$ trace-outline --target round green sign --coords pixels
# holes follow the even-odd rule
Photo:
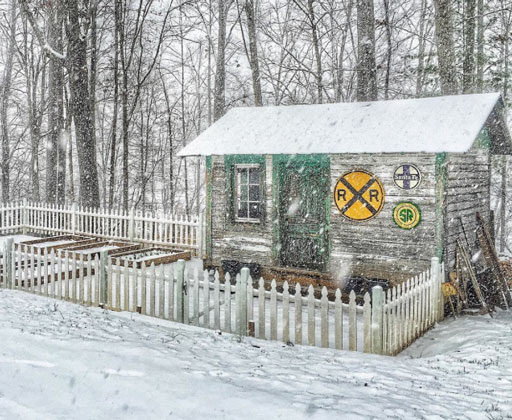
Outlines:
[[[393,213],[393,220],[400,228],[409,230],[414,228],[420,223],[421,219],[421,212],[419,208],[416,204],[409,202],[401,202],[394,208]]]

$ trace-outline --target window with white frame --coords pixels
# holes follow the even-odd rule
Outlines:
[[[235,166],[235,220],[242,222],[260,222],[261,212],[261,182],[260,178],[261,172],[260,164],[241,164]]]

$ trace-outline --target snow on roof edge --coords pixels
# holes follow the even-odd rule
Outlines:
[[[424,153],[450,152],[461,153],[469,150],[495,107],[501,99],[501,93],[492,93],[429,97],[416,99],[400,99],[385,101],[254,107],[238,107],[232,109],[179,152],[178,156],[199,156],[241,154],[300,154],[323,153],[327,154],[350,153],[364,154],[379,153],[399,153],[403,152]]]

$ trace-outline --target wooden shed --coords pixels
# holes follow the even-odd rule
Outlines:
[[[490,214],[491,155],[512,153],[512,143],[505,121],[503,103],[498,93],[359,103],[348,103],[232,109],[181,151],[179,156],[206,156],[206,232],[207,254],[210,265],[221,266],[223,261],[237,261],[244,264],[252,263],[268,271],[288,273],[315,273],[336,282],[352,276],[379,279],[402,279],[426,269],[435,255],[452,265],[456,241],[464,224],[469,240],[474,240],[475,215],[477,211],[487,220]]]

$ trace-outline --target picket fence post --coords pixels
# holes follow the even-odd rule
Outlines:
[[[442,279],[441,278],[439,259],[438,257],[432,257],[431,262],[431,269],[430,271],[433,285],[432,289],[435,290],[435,298],[434,303],[436,307],[434,319],[435,317],[435,322],[436,322],[442,319],[443,298],[440,292]]]
[[[177,322],[183,323],[184,319],[184,281],[185,263],[184,259],[178,259],[175,273],[176,277],[176,296],[177,318]],[[207,287],[206,278],[205,279],[205,287]]]
[[[22,210],[22,232],[23,234],[27,234],[28,230],[28,213],[27,202],[26,198],[23,199]]]
[[[248,336],[247,310],[247,302],[248,304],[247,295],[247,291],[249,275],[249,268],[245,267],[241,268],[240,285],[240,297],[238,300],[239,308],[237,308],[239,321],[238,330],[239,335],[244,336]]]
[[[72,206],[71,225],[71,233],[74,235],[76,233],[77,229],[77,207],[78,207],[76,202],[73,202]]]
[[[100,297],[100,301],[99,303],[106,307],[108,306],[108,252],[106,251],[100,253],[99,277]]]
[[[128,236],[130,241],[132,241],[134,240],[135,226],[135,222],[134,217],[135,219],[135,213],[134,208],[131,208],[129,213],[128,228]]]
[[[202,259],[205,255],[205,247],[203,246],[204,242],[205,230],[203,225],[205,220],[204,213],[200,212],[198,220],[198,225],[197,229],[196,240],[198,248],[198,257]]]
[[[441,284],[444,282],[445,278],[445,267],[444,263],[440,263],[439,265],[440,275],[439,281],[437,287],[438,285],[439,306],[439,321],[443,320],[444,318],[444,297],[442,293],[442,288]]]
[[[375,354],[383,354],[383,317],[384,297],[384,293],[382,287],[377,285],[372,288],[371,309],[371,329],[372,339],[371,352]]]
[[[14,270],[13,269],[13,238],[9,237],[5,242],[4,255],[4,261],[3,259],[4,267],[4,287],[11,289],[14,282],[13,281]]]

